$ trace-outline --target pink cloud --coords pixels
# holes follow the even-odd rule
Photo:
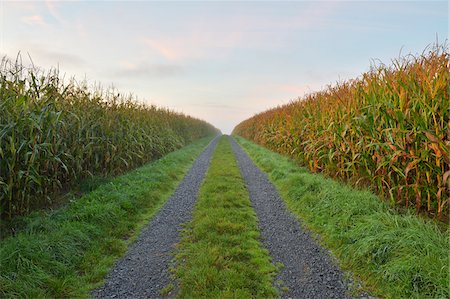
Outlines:
[[[33,15],[31,16],[25,16],[21,18],[21,21],[29,25],[37,25],[41,26],[46,25],[46,23],[42,16],[38,15]]]
[[[170,62],[188,59],[205,58],[220,58],[228,55],[238,48],[266,48],[274,49],[289,46],[289,35],[296,29],[303,29],[321,26],[326,21],[328,16],[337,8],[338,2],[322,2],[304,6],[306,7],[299,15],[288,17],[284,19],[276,18],[271,19],[263,16],[243,14],[216,16],[212,20],[207,17],[200,20],[186,23],[182,29],[174,35],[151,36],[141,37],[140,42],[153,52]]]
[[[253,34],[249,34],[241,30],[235,30],[223,31],[219,33],[214,31],[206,31],[196,30],[191,28],[191,30],[187,30],[174,37],[146,37],[140,38],[140,42],[144,44],[148,49],[170,62],[178,62],[183,60],[200,59],[214,59],[227,57],[231,53],[238,48],[255,48],[263,46],[266,47],[276,46],[276,42],[267,42],[263,35]]]
[[[64,18],[63,18],[59,12],[57,7],[57,3],[54,1],[44,0],[46,1],[44,1],[50,15],[61,24],[64,24],[65,22]]]
[[[185,53],[183,53],[182,48],[186,48],[186,45],[182,46],[185,41],[181,40],[176,40],[160,39],[160,40],[148,38],[143,38],[142,41],[147,47],[159,54],[167,60],[172,61],[180,59]]]
[[[141,38],[142,42],[151,50],[161,56],[166,60],[170,62],[181,61],[181,60],[203,58],[208,58],[220,55],[220,53],[212,50],[213,48],[222,47],[226,48],[228,45],[211,36],[209,39],[205,34],[197,34],[195,31],[175,38]],[[230,39],[227,43],[231,43]]]

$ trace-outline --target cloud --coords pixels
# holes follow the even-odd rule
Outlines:
[[[163,78],[169,77],[176,76],[183,73],[184,71],[183,67],[173,64],[150,64],[145,62],[137,63],[123,62],[120,69],[114,72],[115,77],[143,77],[141,76],[150,77],[157,77],[155,78],[165,77]]]
[[[54,1],[50,1],[46,0],[44,1],[50,15],[57,21],[61,24],[64,24],[65,22],[64,18],[62,17],[57,8],[57,3]]]
[[[65,70],[77,68],[82,69],[85,73],[87,63],[84,59],[76,55],[68,53],[64,53],[56,51],[49,51],[44,49],[38,45],[26,45],[22,44],[15,48],[7,48],[0,52],[0,59],[4,57],[12,61],[19,60],[24,66],[29,67],[35,66],[39,69],[48,70],[52,68],[60,68],[60,70]]]
[[[58,64],[63,66],[78,67],[86,65],[86,61],[81,57],[74,54],[56,51],[48,50],[38,45],[25,47],[29,49],[21,52],[26,53],[28,52],[33,60],[39,65],[41,64],[39,60],[43,60],[47,65],[49,64],[54,66]]]
[[[152,52],[169,62],[177,62],[195,59],[207,59],[213,57],[215,58],[223,56],[225,50],[233,47],[234,42],[230,37],[222,36],[220,39],[210,33],[204,32],[204,33],[192,31],[180,33],[180,36],[170,38],[164,37],[160,38],[152,37],[153,38],[144,37],[139,40]]]
[[[185,22],[179,31],[156,32],[140,37],[138,42],[142,44],[153,54],[169,62],[177,62],[191,60],[219,59],[227,57],[235,51],[242,49],[272,50],[289,47],[293,36],[300,31],[329,25],[331,21],[329,17],[335,12],[339,2],[321,2],[319,3],[305,3],[297,14],[286,16],[272,16],[262,15],[257,11],[253,13],[244,12],[240,13],[231,13],[227,12],[218,15],[208,16]]]
[[[37,25],[41,26],[46,25],[46,23],[43,18],[42,16],[38,15],[34,15],[30,16],[25,16],[21,18],[21,21],[29,25],[34,26],[32,25]]]
[[[142,41],[147,47],[153,50],[163,57],[167,60],[172,61],[179,59],[184,53],[180,50],[184,41],[180,40],[170,41],[159,40],[147,38],[143,38]]]
[[[301,2],[293,3],[297,6],[292,10],[297,13],[290,15],[275,15],[249,14],[244,14],[235,16],[230,20],[224,23],[244,33],[267,32],[276,30],[277,33],[283,32],[295,32],[298,30],[316,28],[330,24],[330,17],[342,4],[337,1],[323,1],[309,2]]]

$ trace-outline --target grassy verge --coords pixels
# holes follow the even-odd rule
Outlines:
[[[11,219],[3,216],[0,220],[0,245],[2,240],[15,235],[22,231],[28,229],[29,223],[35,221],[34,219],[43,217],[43,215],[51,214],[56,211],[77,200],[88,193],[93,191],[102,185],[110,182],[115,177],[111,176],[106,177],[98,175],[94,175],[73,183],[73,186],[60,193],[55,193],[50,196],[51,200],[51,203],[27,215],[21,216],[16,216]]]
[[[373,295],[388,298],[450,298],[449,275],[449,243],[448,226],[446,232],[436,223],[418,217],[409,213],[401,215],[390,209],[388,205],[382,202],[373,194],[367,191],[356,190],[320,175],[313,175],[286,158],[239,137],[235,138],[241,144],[256,164],[267,173],[291,211],[300,218],[305,225],[321,235],[321,242],[329,248],[339,259],[343,268],[349,270],[361,278],[365,286]]]
[[[53,212],[36,212],[22,219],[24,224],[21,231],[14,236],[6,238],[0,242],[0,298],[18,297],[51,297],[55,298],[70,297],[89,297],[89,290],[99,285],[115,260],[124,254],[129,243],[137,236],[140,229],[159,209],[174,190],[194,161],[212,138],[204,138],[182,149],[169,154],[163,158],[135,170],[125,175],[113,179],[65,207]]]
[[[180,283],[179,298],[240,298],[273,297],[277,295],[277,291],[272,285],[272,279],[276,269],[271,263],[267,251],[260,246],[256,215],[250,203],[249,196],[237,165],[230,143],[226,137],[222,137],[213,156],[210,167],[199,193],[199,198],[193,214],[193,220],[186,226],[177,256],[178,266],[176,273]]]

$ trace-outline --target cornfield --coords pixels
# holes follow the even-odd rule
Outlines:
[[[411,55],[395,60],[388,66],[382,64],[371,67],[370,71],[356,79],[329,86],[323,91],[311,94],[290,103],[256,115],[242,122],[234,129],[233,133],[256,142],[270,149],[289,156],[309,168],[313,172],[322,172],[331,177],[338,178],[358,186],[370,187],[383,198],[407,208],[411,207],[418,212],[425,211],[431,216],[436,215],[440,218],[448,214],[450,183],[450,146],[449,55],[447,45],[435,45],[419,55]]]
[[[116,175],[158,158],[199,138],[218,133],[214,127],[203,121],[164,109],[138,103],[132,96],[124,96],[113,91],[99,88],[89,88],[85,82],[78,84],[74,79],[65,84],[56,70],[45,73],[35,68],[27,68],[19,61],[14,62],[4,58],[0,66],[0,192],[1,214],[10,218],[15,215],[28,213],[31,209],[49,204],[53,193],[60,192],[71,185],[76,181],[92,175]]]

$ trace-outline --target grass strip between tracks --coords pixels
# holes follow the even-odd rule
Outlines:
[[[199,193],[199,197],[193,215],[192,221],[187,224],[178,250],[176,275],[179,280],[179,291],[178,296],[182,298],[238,298],[273,297],[277,295],[277,291],[272,284],[275,268],[271,263],[267,250],[261,247],[256,215],[250,203],[249,196],[232,150],[231,145],[227,137],[222,137],[213,156],[211,164]]]
[[[321,242],[337,256],[343,269],[349,270],[361,278],[365,287],[374,295],[386,298],[450,298],[449,275],[449,259],[448,248],[450,240],[447,227],[440,227],[441,224],[421,218],[408,212],[401,214],[392,210],[386,203],[380,201],[373,193],[354,189],[320,175],[312,174],[289,159],[255,144],[238,136],[234,136],[238,142],[250,156],[257,166],[267,173],[291,211],[300,218],[304,225],[321,235]]]
[[[136,238],[140,230],[168,199],[187,172],[197,157],[212,138],[205,138],[122,176],[113,179],[65,207],[53,212],[35,212],[21,220],[27,224],[17,235],[6,238],[0,242],[0,298],[34,298],[49,297],[58,298],[89,297],[89,290],[98,286],[114,262],[125,253],[128,244]]]

